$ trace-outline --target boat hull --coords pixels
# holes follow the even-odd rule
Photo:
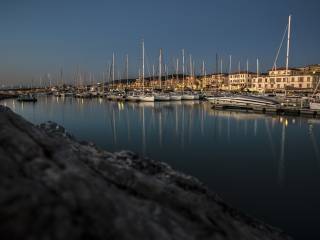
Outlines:
[[[155,100],[154,96],[140,96],[139,99],[140,101],[145,102],[154,102]]]
[[[254,97],[208,97],[207,100],[215,105],[219,105],[231,107],[275,107],[279,104],[277,102],[266,99]]]
[[[170,96],[170,100],[173,101],[181,101],[182,97],[183,96],[176,95],[172,95],[174,96]]]
[[[136,101],[134,102],[139,101],[140,101],[140,97],[138,96],[127,96],[126,99],[128,101]]]
[[[156,95],[155,97],[154,95],[154,100],[157,101],[170,101],[170,96],[164,95]]]
[[[310,109],[313,110],[320,110],[320,103],[316,102],[311,102],[310,105]]]
[[[195,100],[195,96],[193,95],[185,95],[187,94],[181,96],[181,100]]]

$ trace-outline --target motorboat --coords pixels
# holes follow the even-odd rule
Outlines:
[[[266,107],[274,107],[280,104],[279,103],[279,102],[273,99],[270,99],[266,97],[251,96],[243,95],[245,96],[239,95],[232,95],[230,96],[217,96],[207,97],[207,100],[212,103],[216,105],[230,106],[231,108],[232,106],[239,107],[259,106]]]

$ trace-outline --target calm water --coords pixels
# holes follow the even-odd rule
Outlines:
[[[1,102],[34,123],[39,123],[49,120],[54,121],[62,125],[79,139],[92,141],[101,147],[109,151],[115,151],[123,149],[129,149],[158,160],[165,161],[175,168],[195,176],[205,183],[230,204],[273,225],[280,227],[297,239],[320,239],[320,234],[317,229],[320,215],[320,119],[311,119],[262,115],[211,110],[209,104],[200,102],[154,103],[125,103],[109,102],[101,99],[85,100],[66,98],[43,97],[39,99],[37,103],[19,103],[13,100],[6,100]]]

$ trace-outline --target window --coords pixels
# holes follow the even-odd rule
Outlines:
[[[260,79],[259,77],[258,82],[261,83],[262,81],[261,77]]]
[[[307,81],[310,82],[310,77],[307,77]],[[308,83],[308,85],[309,85],[309,84]]]
[[[280,84],[277,84],[277,88],[280,88]]]
[[[261,84],[259,84],[259,88],[261,88]]]
[[[307,88],[310,88],[310,84],[307,84]]]
[[[302,88],[302,84],[299,84],[299,88]]]
[[[276,78],[276,80],[277,82],[281,82],[281,78]]]
[[[267,79],[265,79],[265,83],[267,83]]]
[[[298,80],[299,78],[299,82],[303,82],[303,77],[299,77]]]

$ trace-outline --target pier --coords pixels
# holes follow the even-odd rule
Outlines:
[[[231,105],[216,104],[212,104],[212,109],[227,110],[242,111],[247,112],[251,112],[265,114],[270,114],[283,115],[294,116],[315,117],[320,117],[320,110],[312,110],[307,108],[303,108],[288,106],[283,106],[267,107],[257,106],[251,105],[249,104],[245,106]]]

